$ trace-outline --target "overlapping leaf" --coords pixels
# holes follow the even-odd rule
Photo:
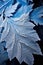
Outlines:
[[[43,6],[41,6],[36,8],[35,8],[31,14],[31,20],[35,22],[34,23],[38,24],[39,23],[41,25],[43,25]]]
[[[6,8],[5,12],[5,16],[9,17],[14,15],[11,14],[14,13],[17,8],[17,7],[19,3],[18,1],[15,5],[10,5],[10,6]]]

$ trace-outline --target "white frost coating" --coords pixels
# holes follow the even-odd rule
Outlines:
[[[19,2],[18,2],[14,5],[10,5],[10,6],[6,8],[5,12],[5,16],[9,16],[7,17],[13,16],[12,13],[14,13],[17,8],[17,7],[19,4]]]
[[[5,30],[3,31],[1,39],[2,38],[2,40],[5,40],[6,41],[6,48],[7,48],[8,55],[10,60],[12,60],[15,56],[19,61],[21,63],[22,61],[25,61],[26,63],[30,65],[30,64],[33,65],[33,61],[34,61],[33,55],[32,54],[34,53],[34,54],[42,54],[38,44],[35,42],[40,39],[39,38],[35,30],[33,30],[34,24],[31,23],[31,22],[29,22],[27,18],[28,18],[28,15],[27,14],[25,14],[25,18],[23,18],[21,17],[19,18],[19,21],[16,22],[15,24],[15,22],[12,17],[12,19],[7,18],[5,21],[7,22],[5,24],[4,26],[5,27]],[[22,23],[22,25],[18,23],[17,22],[19,22]],[[28,23],[28,25],[26,25]],[[21,20],[21,19],[23,19]],[[23,15],[24,16],[24,15]],[[24,21],[24,22],[23,22]],[[23,22],[23,23],[22,23]],[[17,24],[16,23],[17,23]]]
[[[39,54],[39,55],[42,55],[41,50],[39,46],[36,42],[36,41],[40,40],[36,32],[33,28],[35,25],[29,21],[29,14],[32,11],[32,5],[30,5],[28,6],[26,5],[26,6],[23,6],[18,10],[18,12],[22,12],[23,14],[18,17],[10,17],[10,16],[12,16],[13,14],[11,14],[15,12],[16,9],[16,10],[19,3],[16,3],[15,5],[11,5],[5,9],[6,9],[4,13],[5,14],[5,19],[3,20],[3,13],[2,16],[0,17],[0,23],[1,23],[0,28],[4,27],[4,29],[1,35],[0,43],[1,41],[6,41],[6,48],[7,48],[8,56],[9,57],[10,61],[15,57],[16,57],[20,63],[22,63],[22,61],[26,62],[28,65],[33,65],[33,62],[34,62],[34,57],[33,57],[33,54]],[[19,13],[17,13],[17,16]],[[16,7],[14,8],[14,7]],[[25,9],[25,8],[27,8]],[[10,9],[12,9],[10,10]],[[8,18],[9,17],[9,18]],[[1,22],[2,21],[2,22]]]

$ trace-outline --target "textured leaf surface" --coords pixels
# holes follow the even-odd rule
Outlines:
[[[14,13],[16,10],[19,3],[18,1],[15,5],[10,5],[10,6],[6,8],[5,12],[5,16],[9,17],[14,15],[11,14]]]
[[[3,28],[5,24],[4,21],[5,23],[5,19],[3,22],[3,13],[0,17],[0,63],[1,63],[7,60],[8,59],[8,55],[7,50],[5,50],[3,49],[7,47],[4,46],[6,46],[6,42],[5,41],[1,39],[2,33],[4,29]],[[4,36],[6,34],[5,32]]]
[[[35,42],[40,39],[39,38],[35,30],[33,30],[34,24],[31,23],[28,21],[28,13],[23,15],[23,14],[21,18],[19,18],[19,21],[14,21],[13,18],[10,19],[8,18],[5,20],[6,23],[4,23],[5,25],[4,25],[4,30],[1,36],[1,41],[3,41],[3,40],[6,41],[6,48],[7,48],[8,56],[11,61],[15,56],[19,60],[20,64],[22,61],[25,61],[28,64],[30,65],[30,64],[33,65],[33,61],[34,61],[33,55],[32,54],[34,53],[34,54],[40,54],[41,55],[42,54],[39,45]],[[16,22],[19,22],[19,23]],[[19,24],[19,23],[21,23]],[[28,25],[27,25],[28,24]]]
[[[0,8],[3,12],[3,9],[4,11],[5,12],[1,13],[0,20],[0,48],[1,52],[0,57],[1,58],[1,54],[2,56],[2,58],[5,58],[3,59],[0,59],[2,61],[0,62],[2,62],[9,58],[10,60],[11,61],[15,56],[21,64],[23,61],[27,63],[29,65],[33,65],[34,61],[33,53],[34,54],[42,55],[41,49],[40,48],[36,41],[40,40],[36,32],[33,28],[35,25],[34,24],[30,22],[30,16],[29,16],[31,11],[34,10],[32,8],[33,4],[30,4],[29,7],[26,3],[26,0],[25,1],[21,0],[22,1],[18,0],[20,1],[17,0],[17,3],[13,5],[12,6],[11,0],[9,0],[9,2],[6,0],[8,3],[7,3],[4,5],[3,4],[1,8]],[[17,8],[19,4],[18,2],[23,3],[25,3],[25,5],[22,4],[20,8],[16,11]],[[6,5],[7,4],[7,5],[5,9],[2,7],[5,6]],[[42,16],[43,16],[41,13],[39,16],[39,17]],[[15,11],[17,12],[13,15],[12,13],[16,12]],[[1,43],[4,41],[3,46]],[[5,52],[4,48],[5,46],[6,50]],[[34,11],[33,12],[31,16],[33,15]],[[5,19],[2,18],[5,17]],[[9,17],[12,16],[14,17]],[[10,2],[10,6],[9,4]],[[42,9],[41,10],[42,12]],[[3,28],[5,29],[2,29]]]
[[[1,0],[0,3],[0,14],[2,14],[4,12],[5,8],[12,4],[13,2],[13,0],[4,0],[6,1]]]
[[[23,6],[23,4],[16,13],[15,15],[14,13],[14,18],[18,18],[19,17],[23,14],[29,12],[29,14],[32,10],[33,4],[32,4],[28,6],[27,5]]]

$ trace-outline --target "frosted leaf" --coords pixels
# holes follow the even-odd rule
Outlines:
[[[10,6],[9,7],[7,6],[4,11],[2,15],[0,17],[0,22],[1,22],[0,26],[0,30],[1,32],[1,28],[4,27],[4,29],[1,34],[0,40],[0,44],[3,40],[4,41],[6,42],[5,48],[7,48],[7,50],[6,50],[8,54],[8,55],[6,58],[5,55],[3,54],[2,53],[2,58],[4,58],[4,56],[7,60],[8,56],[11,62],[12,58],[13,60],[15,56],[21,64],[23,61],[27,63],[29,65],[33,65],[34,61],[34,59],[33,54],[42,55],[41,49],[40,48],[37,42],[36,41],[40,40],[40,39],[37,34],[35,30],[33,28],[35,25],[34,24],[30,22],[30,13],[33,9],[32,8],[33,4],[29,5],[29,6],[25,4],[25,5],[24,7],[23,4],[22,5],[17,11],[16,10],[17,8],[19,4],[18,1],[16,4],[12,5],[10,1]],[[42,13],[39,15],[38,14],[39,18],[41,16],[43,16]],[[5,16],[5,18],[3,21],[3,16]],[[12,13],[14,13],[16,11],[17,12],[13,15]],[[23,2],[22,0],[21,0],[20,3],[22,1],[22,4]],[[24,3],[26,3],[26,0],[24,2]],[[8,3],[7,5],[9,5]],[[5,51],[1,52],[3,53],[3,52]],[[14,17],[11,17],[12,16]]]
[[[10,6],[6,8],[5,12],[5,16],[9,17],[14,15],[11,14],[14,13],[16,11],[17,7],[19,4],[19,2],[18,2],[14,5],[10,5]]]
[[[43,6],[41,6],[36,8],[35,8],[31,14],[31,20],[35,22],[34,23],[38,24],[39,23],[41,25],[43,25]]]
[[[4,26],[4,30],[1,37],[1,40],[5,40],[6,42],[6,46],[8,54],[8,56],[10,60],[11,61],[15,56],[19,61],[20,63],[24,61],[25,62],[29,65],[33,65],[34,57],[33,59],[33,54],[37,54],[40,55],[38,54],[42,55],[39,45],[35,42],[38,40],[40,40],[35,30],[33,30],[33,28],[35,25],[28,21],[28,13],[25,14],[24,14],[20,17],[19,17],[16,22],[13,18],[8,19],[10,18],[6,18],[5,22],[7,22],[3,24],[6,24]],[[20,21],[18,21],[18,20],[19,20]],[[19,25],[19,23],[20,23],[20,24]]]
[[[23,14],[27,13],[28,11],[30,13],[32,10],[33,4],[32,4],[28,6],[27,5],[23,6],[21,6],[17,12],[16,13],[15,15],[14,13],[14,18],[18,18],[19,17]]]

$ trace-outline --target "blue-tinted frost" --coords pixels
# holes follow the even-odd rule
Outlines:
[[[34,61],[33,53],[34,54],[42,55],[41,49],[40,48],[36,41],[40,40],[40,39],[37,34],[35,30],[33,28],[35,25],[34,24],[30,22],[30,13],[33,9],[32,10],[33,4],[27,5],[27,1],[25,0],[26,1],[21,0],[17,0],[17,1],[13,6],[12,4],[13,0],[12,1],[11,3],[11,0],[4,0],[4,2],[2,1],[4,4],[1,4],[0,7],[1,5],[0,10],[1,15],[0,18],[0,51],[1,49],[0,60],[1,62],[0,63],[1,63],[9,58],[10,60],[11,61],[15,56],[21,64],[23,61],[27,63],[29,65],[33,65]],[[16,10],[18,6],[20,4],[22,3],[21,7],[17,10],[17,12]],[[4,42],[2,46],[2,41],[3,41],[7,42],[5,44]],[[5,46],[6,50],[4,50],[3,45]],[[3,32],[2,30],[2,34],[1,31],[4,26]],[[13,16],[13,14],[15,11],[16,11],[16,12]],[[43,16],[42,14],[38,17]],[[6,19],[3,19],[3,15],[5,18]],[[6,2],[8,4],[5,4]],[[22,4],[25,3],[25,5]],[[32,0],[28,0],[30,1]],[[2,59],[3,58],[5,59]]]
[[[41,6],[36,8],[35,8],[31,14],[31,20],[35,22],[34,23],[38,24],[43,25],[43,6]]]

